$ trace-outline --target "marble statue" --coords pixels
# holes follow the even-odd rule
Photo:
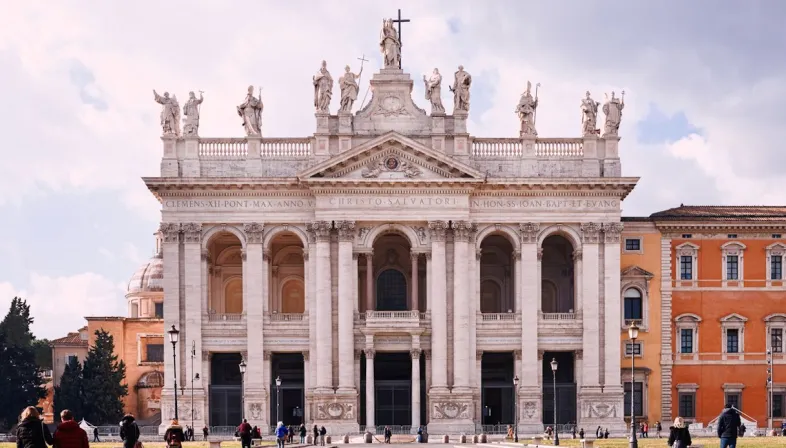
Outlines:
[[[201,90],[199,99],[196,98],[195,94],[192,90],[189,94],[189,99],[183,107],[183,114],[186,117],[183,128],[184,134],[194,136],[198,135],[198,131],[200,115],[200,106],[203,101],[203,96]]]
[[[313,78],[314,92],[314,104],[317,112],[325,113],[329,113],[330,102],[332,97],[333,79],[326,67],[326,61],[323,60],[321,68]]]
[[[432,115],[437,114],[444,114],[445,110],[441,100],[441,85],[442,77],[437,68],[435,68],[430,78],[427,79],[424,74],[423,79],[425,86],[425,99],[429,100],[431,105],[431,111]]]
[[[393,24],[392,19],[384,19],[382,29],[380,35],[380,50],[383,56],[383,67],[386,69],[399,69],[401,65],[401,43],[397,32]]]
[[[582,99],[581,103],[582,117],[582,136],[588,136],[600,133],[597,129],[596,130],[598,107],[600,103],[593,100],[589,91],[586,91],[586,98]]]
[[[624,91],[622,91],[622,98],[615,98],[615,92],[612,91],[610,101],[607,96],[607,101],[603,106],[603,110],[605,117],[604,136],[617,136],[618,134],[619,127],[621,123],[622,110],[624,109]]]
[[[179,136],[179,127],[180,113],[179,106],[175,97],[173,95],[171,98],[168,92],[164,92],[163,96],[159,95],[154,89],[153,91],[155,101],[163,106],[160,115],[160,123],[162,127],[163,135],[175,136]]]
[[[464,71],[464,67],[460,65],[454,75],[454,83],[452,87],[449,87],[450,91],[454,93],[454,114],[458,111],[468,112],[470,104],[470,88],[472,80],[471,76],[468,72]]]
[[[537,132],[535,126],[535,116],[538,104],[538,100],[537,97],[533,98],[531,91],[531,82],[528,81],[526,91],[521,96],[516,109],[521,125],[521,136],[537,136]]]
[[[348,64],[345,68],[345,73],[339,80],[339,84],[341,92],[340,107],[339,112],[351,113],[352,107],[354,102],[357,98],[359,90],[359,87],[356,80],[359,79],[362,73],[362,65],[359,73],[356,75],[350,71]]]
[[[261,114],[264,108],[261,98],[261,90],[258,98],[254,96],[254,87],[249,85],[246,97],[243,103],[237,107],[238,115],[243,118],[243,125],[247,136],[261,136]]]

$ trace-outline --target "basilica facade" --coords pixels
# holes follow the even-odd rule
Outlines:
[[[620,205],[638,179],[621,176],[618,98],[604,136],[591,125],[578,126],[576,138],[540,138],[531,119],[538,100],[523,97],[518,109],[523,125],[517,138],[476,138],[468,133],[470,75],[461,69],[456,74],[457,106],[452,115],[444,112],[434,76],[426,86],[432,108],[429,114],[413,102],[411,76],[388,62],[371,80],[372,101],[353,114],[349,72],[341,79],[342,108],[333,116],[321,93],[331,78],[325,64],[314,79],[316,131],[303,138],[272,139],[260,136],[261,102],[251,92],[238,110],[248,135],[242,138],[202,138],[193,120],[184,136],[164,123],[161,175],[143,179],[162,206],[161,240],[165,326],[181,332],[174,361],[167,343],[162,408],[163,424],[175,416],[174,382],[195,386],[193,410],[189,396],[177,405],[182,424],[234,427],[244,416],[253,425],[297,424],[324,425],[334,435],[389,425],[415,428],[426,424],[431,434],[475,432],[480,425],[518,424],[521,433],[541,433],[544,424],[558,423],[576,422],[589,431],[601,426],[615,433],[624,429],[620,342]]]

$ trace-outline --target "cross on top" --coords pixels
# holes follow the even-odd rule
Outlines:
[[[398,35],[399,43],[403,48],[403,44],[401,28],[401,24],[406,22],[410,22],[410,19],[402,19],[401,12],[400,8],[398,10],[397,19],[393,19],[392,21],[393,23],[397,23],[398,27]],[[401,69],[401,61],[400,64],[399,68]]]

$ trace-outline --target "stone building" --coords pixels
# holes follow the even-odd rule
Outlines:
[[[333,435],[386,425],[427,426],[431,434],[473,432],[478,424],[512,424],[517,416],[521,432],[542,432],[544,423],[553,423],[553,389],[558,392],[558,423],[578,422],[583,428],[607,427],[614,433],[624,429],[620,328],[620,205],[638,179],[622,176],[619,154],[619,98],[613,99],[604,137],[589,126],[583,137],[539,138],[532,113],[538,100],[523,96],[519,105],[522,124],[519,138],[476,138],[468,132],[470,76],[460,68],[456,74],[457,108],[451,116],[442,110],[435,74],[432,78],[430,115],[412,101],[412,77],[397,67],[394,31],[385,29],[385,62],[392,64],[372,76],[370,102],[354,113],[342,76],[342,110],[332,116],[324,89],[333,82],[325,63],[315,78],[316,129],[313,135],[296,138],[262,138],[259,101],[251,91],[238,110],[248,135],[243,138],[202,138],[191,132],[181,137],[162,112],[163,150],[160,175],[143,179],[162,206],[163,301],[165,326],[180,330],[176,366],[167,343],[162,410],[164,419],[175,417],[173,378],[196,386],[195,427],[234,425],[244,416],[254,425],[273,425],[277,421],[325,425]],[[178,398],[178,415],[190,415],[189,404]],[[200,359],[193,368],[190,359],[192,347]],[[242,359],[248,365],[243,375],[238,369]],[[167,98],[156,96],[167,112]],[[551,360],[559,363],[553,375]]]

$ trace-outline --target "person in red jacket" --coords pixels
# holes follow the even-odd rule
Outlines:
[[[252,427],[247,421],[247,419],[243,419],[242,423],[238,426],[237,431],[238,435],[241,440],[241,448],[251,448],[252,432]]]
[[[87,434],[74,419],[71,411],[66,409],[61,412],[61,422],[58,426],[54,434],[54,448],[89,448],[89,443]]]

